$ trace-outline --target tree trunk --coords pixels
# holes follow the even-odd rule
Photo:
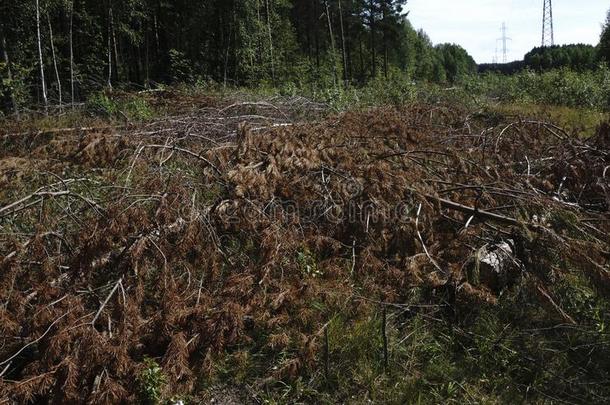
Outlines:
[[[147,22],[144,36],[145,40],[145,64],[144,68],[145,78],[145,88],[148,89],[150,88],[150,78],[149,55],[149,46],[150,48],[149,39],[149,31],[148,22]]]
[[[223,86],[225,89],[227,85],[228,75],[228,63],[230,42],[231,30],[231,23],[228,24],[228,37],[225,31],[225,22],[224,24],[222,16],[220,20],[220,25],[221,43],[224,50],[222,56],[223,72],[222,70],[223,80]]]
[[[74,59],[73,36],[73,27],[74,5],[76,1],[72,0],[70,8],[69,34],[70,61],[70,76],[71,96],[71,100],[72,106],[74,109],[75,99],[75,95],[74,72]]]
[[[312,0],[313,2],[314,14],[313,18],[314,22],[313,26],[314,34],[315,47],[316,57],[316,66],[319,72],[320,66],[320,45],[318,29],[318,23],[317,25],[318,19],[318,1],[316,0]]]
[[[337,74],[336,53],[334,37],[332,26],[328,1],[326,0],[325,3],[326,9],[326,13],[329,33],[331,45],[332,58],[331,58],[333,66],[333,79],[334,87],[337,87],[338,76]]]
[[[271,67],[272,81],[275,86],[276,80],[275,75],[274,56],[273,41],[271,27],[271,12],[269,4],[269,0],[266,0],[267,22],[270,51]]]
[[[383,40],[384,62],[384,76],[387,81],[388,77],[388,38],[387,40],[388,32],[387,34],[388,29],[387,18],[388,12],[388,8],[387,3],[384,2],[382,12],[383,10]]]
[[[44,68],[43,58],[42,51],[42,45],[40,25],[40,13],[39,0],[36,0],[36,14],[37,34],[37,38],[38,52],[40,73],[42,93],[43,100],[46,112],[48,106],[48,102],[46,86]]]
[[[50,40],[52,55],[57,84],[58,86],[58,99],[60,108],[61,110],[63,102],[62,97],[62,88],[60,76],[57,61],[53,36],[52,26],[49,14],[47,12],[47,18],[49,29]]]
[[[13,78],[12,79],[11,61],[9,56],[7,46],[7,42],[4,33],[4,27],[0,25],[0,45],[2,48],[3,58],[5,63],[7,67],[7,77],[11,87],[10,90],[10,97],[13,110],[19,119],[19,108],[12,88],[12,84]]]
[[[107,85],[110,90],[112,90],[112,6],[110,6],[108,16],[108,35],[107,52],[108,68],[108,72]]]
[[[376,52],[375,29],[376,29],[375,22],[375,9],[374,0],[369,0],[370,12],[369,21],[370,25],[371,37],[371,52],[372,56],[371,60],[372,64],[372,77],[375,78],[376,76]]]
[[[155,54],[158,58],[160,51],[160,46],[159,31],[159,27],[157,15],[156,13],[154,16],[154,23],[155,43],[156,47],[155,50]]]
[[[120,64],[116,38],[115,33],[114,21],[113,10],[111,6],[110,8],[110,21],[112,38],[114,55],[115,67],[115,77],[119,82],[120,80]]]
[[[340,21],[341,34],[342,46],[343,68],[343,72],[344,86],[347,88],[349,80],[348,79],[347,58],[346,53],[346,49],[345,34],[343,17],[342,4],[340,0],[338,2]]]
[[[363,43],[361,38],[359,41],[359,52],[360,70],[360,74],[359,81],[361,82],[366,79],[365,78],[365,69],[364,64],[365,66],[364,58]]]
[[[256,68],[262,66],[264,62],[264,57],[263,53],[264,47],[263,41],[261,37],[261,27],[263,26],[261,12],[261,4],[260,0],[256,0],[257,21],[255,39],[255,47],[258,52],[254,55],[250,54],[250,66],[253,71],[257,71]]]

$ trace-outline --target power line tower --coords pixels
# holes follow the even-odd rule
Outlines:
[[[543,11],[542,39],[542,47],[553,46],[554,44],[554,34],[553,19],[552,4],[552,0],[544,0]]]
[[[507,28],[505,23],[503,21],[502,25],[501,30],[502,37],[497,39],[496,43],[497,45],[497,41],[501,41],[502,43],[502,63],[507,63],[508,59],[508,53],[507,42],[512,40],[511,38],[507,37]]]

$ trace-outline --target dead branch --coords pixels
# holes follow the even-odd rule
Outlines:
[[[52,329],[56,324],[69,314],[72,312],[68,311],[52,322],[44,333],[36,339],[28,343],[11,356],[5,360],[0,363],[0,367],[10,362],[14,359],[21,353],[30,346],[36,344],[46,336]]]
[[[147,148],[168,149],[174,151],[181,152],[198,159],[204,162],[213,169],[219,175],[223,175],[220,171],[214,164],[204,157],[198,154],[187,149],[178,147],[173,145],[168,145],[153,144],[149,145],[143,145],[142,148]]]
[[[114,294],[117,290],[122,284],[123,277],[120,277],[118,281],[117,281],[112,289],[96,313],[91,322],[91,326],[95,326],[95,323],[98,318],[109,301]]]

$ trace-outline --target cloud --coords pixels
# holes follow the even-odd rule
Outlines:
[[[509,49],[508,60],[522,59],[523,55],[541,43],[542,0],[409,0],[406,9],[410,11],[409,18],[415,29],[423,28],[434,43],[450,42],[460,44],[480,63],[491,62],[494,57],[496,46],[501,50],[501,43],[496,40],[501,36],[500,27],[504,21],[508,29],[507,35],[513,40],[508,43]],[[602,25],[610,4],[607,0],[580,0],[577,4],[572,0],[556,0],[553,4],[555,32],[555,40],[557,44],[579,43],[598,44]]]

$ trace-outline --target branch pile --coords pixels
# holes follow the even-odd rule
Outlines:
[[[361,297],[398,305],[410,302],[414,287],[426,292],[422,304],[440,300],[447,311],[443,316],[457,318],[473,306],[494,305],[502,291],[525,278],[551,318],[561,323],[569,317],[546,291],[546,287],[572,270],[586,275],[606,298],[610,292],[609,208],[610,204],[610,127],[602,126],[594,138],[582,140],[548,123],[522,120],[493,126],[485,117],[442,106],[416,106],[347,113],[313,122],[302,122],[293,105],[319,115],[322,107],[302,101],[269,101],[208,107],[139,127],[5,136],[0,159],[0,397],[11,401],[104,402],[136,401],[140,390],[135,376],[142,374],[144,357],[156,358],[170,381],[172,393],[190,394],[200,389],[200,379],[214,373],[214,364],[228,351],[268,358],[260,372],[260,385],[271,379],[292,379],[319,369],[322,352],[321,330],[335,312],[355,320],[372,304]],[[500,244],[510,251],[511,270],[493,280],[482,274],[481,254]]]

